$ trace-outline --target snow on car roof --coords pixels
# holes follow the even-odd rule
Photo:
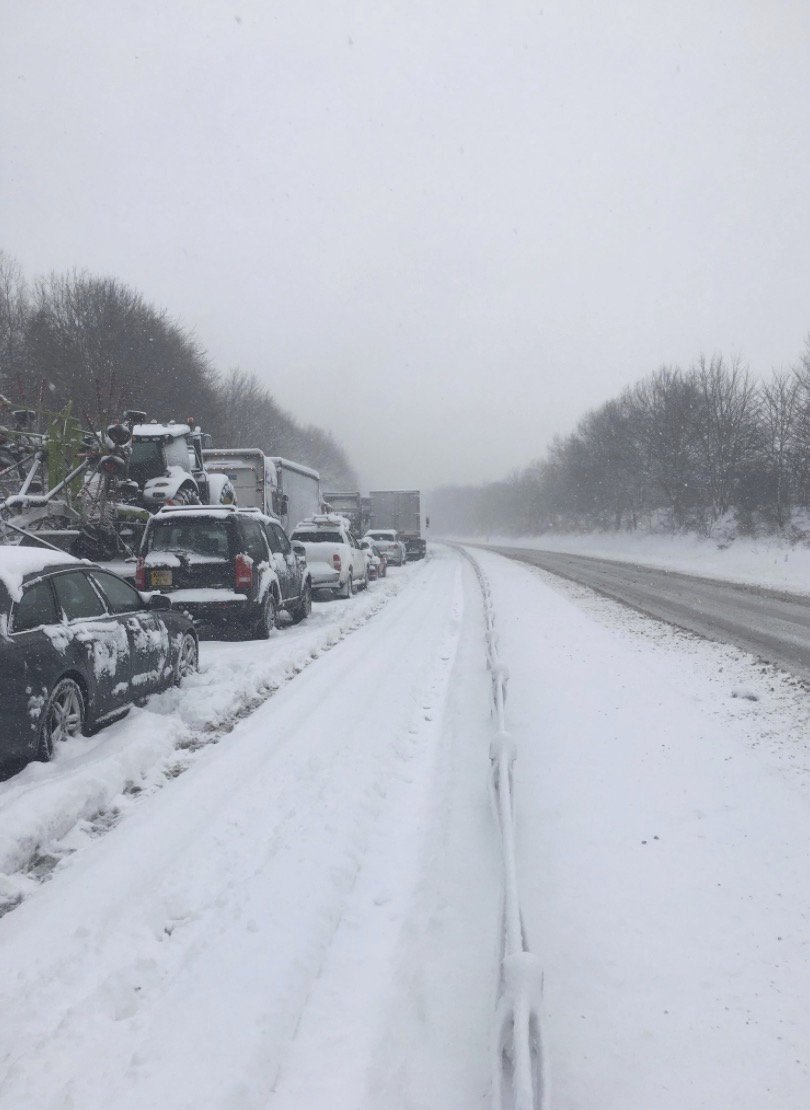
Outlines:
[[[154,516],[152,520],[164,520],[170,517],[206,517],[219,519],[233,515],[248,515],[262,521],[271,521],[279,523],[278,519],[262,513],[260,509],[252,507],[229,504],[225,505],[218,505],[162,506]]]
[[[25,577],[42,571],[48,567],[64,564],[82,562],[73,556],[61,551],[34,547],[0,546],[0,581],[14,601],[20,600],[22,592],[22,584]]]
[[[171,423],[166,425],[155,423],[133,425],[132,435],[140,437],[176,437],[189,434],[191,430],[188,424],[183,423],[179,424]]]
[[[296,528],[306,527],[310,528],[314,526],[345,526],[348,520],[344,515],[336,513],[330,513],[328,514],[316,514],[301,521],[296,525]]]

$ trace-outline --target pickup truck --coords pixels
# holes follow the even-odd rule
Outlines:
[[[395,529],[372,529],[366,533],[365,538],[376,544],[385,557],[389,565],[404,566],[408,557],[405,544],[400,538]]]
[[[312,589],[329,589],[344,598],[350,597],[356,588],[367,589],[369,579],[366,555],[350,529],[346,518],[338,514],[317,514],[299,523],[291,533],[291,541],[303,544],[312,581]]]

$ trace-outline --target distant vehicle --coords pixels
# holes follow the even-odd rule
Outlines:
[[[353,533],[358,536],[363,535],[370,522],[368,511],[368,499],[362,497],[359,492],[339,493],[331,492],[324,494],[324,500],[329,507],[329,511],[341,514],[349,519]]]
[[[407,558],[406,548],[395,529],[372,529],[362,539],[367,539],[375,543],[378,548],[385,556],[388,564],[399,566],[405,565]]]
[[[234,491],[226,475],[207,473],[203,458],[203,442],[211,439],[191,424],[170,422],[161,425],[154,422],[133,424],[128,474],[129,479],[137,483],[143,505],[154,512],[165,505],[206,504],[228,504],[234,501]]]
[[[35,759],[49,760],[60,741],[90,732],[127,711],[131,704],[182,680],[197,668],[198,640],[191,620],[173,609],[168,598],[156,593],[146,600],[133,586],[105,569],[49,549],[22,547],[0,547],[0,757],[4,762]]]
[[[368,533],[374,533],[381,529],[389,530],[394,529],[404,544],[408,559],[420,559],[426,555],[426,541],[422,537],[420,492],[416,490],[395,490],[393,491],[370,491],[370,509],[371,519]]]
[[[374,580],[386,576],[387,570],[387,560],[385,555],[380,549],[376,542],[366,537],[360,541],[361,548],[365,551],[368,565],[369,579]]]
[[[286,610],[295,622],[306,618],[311,610],[311,577],[302,548],[296,552],[279,522],[253,509],[232,506],[192,507],[162,509],[148,522],[135,572],[135,585],[141,589],[159,589],[170,596],[175,607],[189,614],[196,622],[237,629],[254,638],[267,639],[275,626],[278,610]]]
[[[345,598],[350,597],[356,588],[367,589],[369,579],[368,568],[365,553],[350,529],[346,518],[338,514],[318,514],[301,522],[292,532],[291,539],[304,545],[307,562],[311,572],[313,589],[328,589]]]

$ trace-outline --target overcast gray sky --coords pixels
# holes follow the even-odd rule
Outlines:
[[[581,414],[663,363],[688,364],[699,352],[741,354],[757,375],[796,360],[810,327],[810,8],[809,0],[670,0],[541,2],[273,0],[0,0],[0,244],[30,275],[75,267],[122,278],[191,327],[219,367],[253,369],[298,418],[331,428],[346,448],[368,487],[426,486],[493,479],[541,454],[554,433],[569,431]]]

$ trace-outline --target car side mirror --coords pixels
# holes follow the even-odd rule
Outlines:
[[[149,598],[147,602],[147,609],[152,610],[164,611],[172,608],[172,603],[171,598],[166,595],[158,593],[154,593]]]
[[[305,559],[306,557],[306,550],[304,544],[299,541],[292,541],[292,549],[297,557]]]

